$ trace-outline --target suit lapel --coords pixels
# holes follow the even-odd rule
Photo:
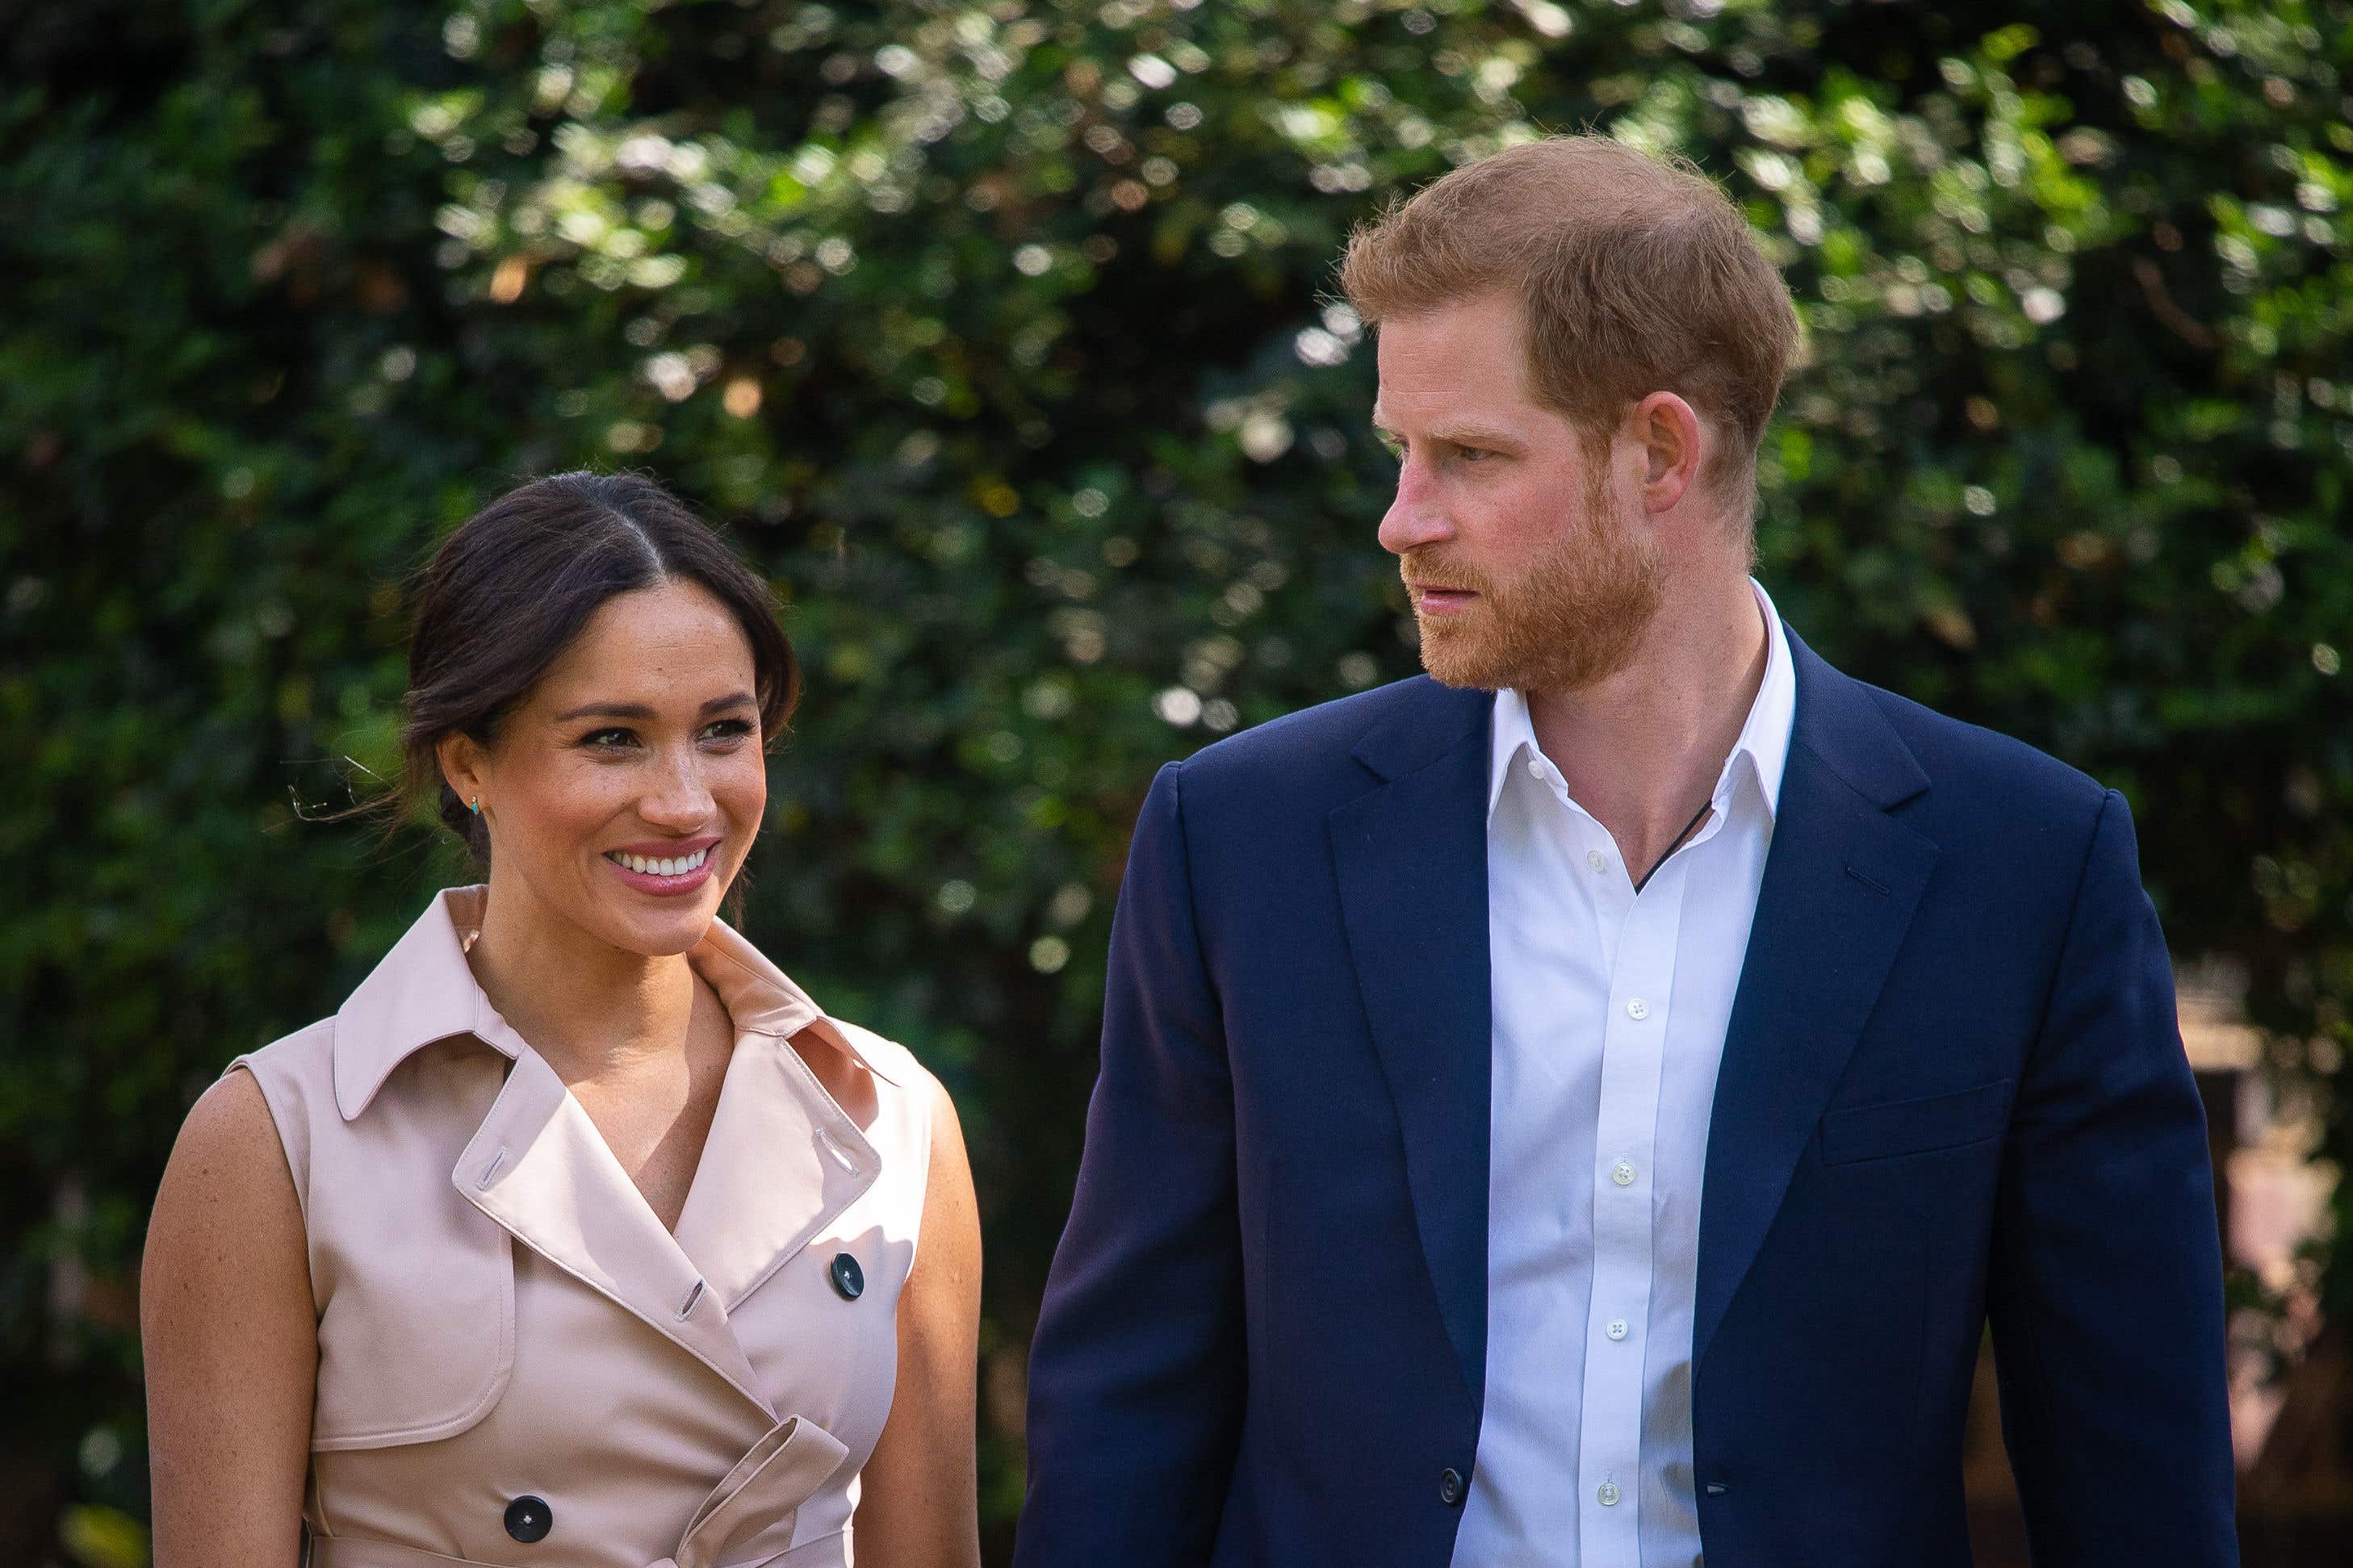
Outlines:
[[[1697,1366],[1767,1235],[1797,1164],[1871,1014],[1937,856],[1936,847],[1887,813],[1927,786],[1927,779],[1863,687],[1831,668],[1793,636],[1789,637],[1798,684],[1794,730],[1755,918],[1724,1047],[1711,1121],[1703,1193],[1693,1360]]]
[[[1367,735],[1355,754],[1386,783],[1331,814],[1328,822],[1348,942],[1375,1043],[1398,1118],[1417,1226],[1447,1331],[1455,1348],[1474,1409],[1482,1405],[1485,1353],[1491,1037],[1484,804],[1488,773],[1488,694],[1451,690],[1426,681],[1395,721]]]

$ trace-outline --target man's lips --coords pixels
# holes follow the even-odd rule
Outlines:
[[[1427,614],[1448,614],[1464,609],[1479,596],[1474,591],[1426,584],[1409,584],[1409,591],[1416,611]]]

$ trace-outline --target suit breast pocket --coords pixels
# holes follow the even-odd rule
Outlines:
[[[1835,1110],[1825,1114],[1820,1126],[1821,1161],[1828,1167],[1962,1147],[2000,1135],[2007,1126],[2015,1079],[2004,1079],[1967,1089],[1912,1100]]]

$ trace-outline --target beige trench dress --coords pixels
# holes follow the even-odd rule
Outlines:
[[[849,1563],[859,1475],[889,1415],[896,1368],[895,1306],[914,1255],[928,1170],[932,1081],[902,1047],[835,1019],[723,922],[688,957],[729,1011],[738,1036],[704,1151],[674,1235],[665,1229],[554,1071],[491,1006],[464,958],[483,904],[480,887],[444,891],[335,1016],[233,1063],[258,1080],[280,1134],[305,1219],[320,1349],[306,1516],[314,1568],[420,1568],[438,1563],[547,1564],[573,1568],[837,1568]],[[837,1051],[872,1085],[876,1110],[862,1127],[822,1087],[789,1038],[805,1031],[806,1048]]]

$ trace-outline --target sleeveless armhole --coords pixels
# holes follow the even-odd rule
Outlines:
[[[291,1075],[280,1071],[259,1052],[236,1058],[224,1070],[223,1078],[242,1069],[259,1088],[277,1132],[280,1152],[286,1162],[301,1212],[307,1223],[309,1216],[310,1141],[308,1121],[302,1103],[301,1087]]]
[[[913,1169],[905,1200],[911,1214],[910,1276],[921,1256],[923,1224],[929,1206],[932,1146],[936,1131],[936,1108],[945,1089],[904,1046],[861,1029],[864,1048],[876,1056],[881,1065],[896,1079],[898,1086],[885,1090],[899,1102],[893,1112],[901,1121],[900,1144],[908,1152],[907,1164]]]
[[[305,1077],[322,1077],[320,1067],[330,1056],[333,1023],[331,1018],[233,1060],[224,1070],[223,1077],[242,1070],[261,1091],[292,1184],[303,1226],[305,1271],[311,1295],[314,1318],[323,1314],[324,1303],[320,1300],[318,1259],[312,1236],[311,1114]]]

